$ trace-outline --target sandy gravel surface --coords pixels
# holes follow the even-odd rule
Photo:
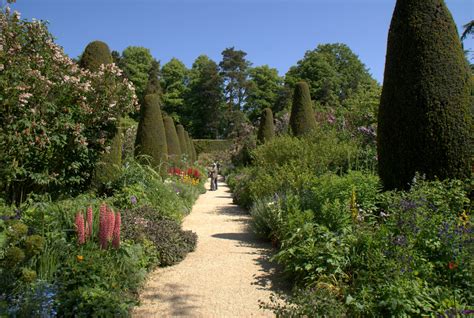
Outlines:
[[[199,197],[190,215],[185,218],[183,228],[195,231],[199,237],[196,251],[188,255],[185,260],[175,266],[159,269],[152,273],[140,297],[142,305],[134,309],[132,317],[273,317],[272,312],[259,309],[258,300],[268,301],[270,294],[273,290],[283,288],[273,266],[268,260],[272,252],[271,246],[255,238],[248,228],[249,215],[237,206],[233,205],[230,190],[224,182],[219,182],[218,191],[208,191]]]

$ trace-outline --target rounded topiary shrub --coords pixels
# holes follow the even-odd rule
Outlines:
[[[91,71],[95,71],[99,70],[101,64],[109,64],[113,62],[110,50],[107,44],[101,41],[94,41],[89,43],[85,49],[83,53],[79,62],[79,65],[83,68],[87,69]]]
[[[309,88],[307,82],[298,82],[296,85],[294,90],[293,101],[290,118],[290,126],[292,131],[295,136],[300,136],[305,134],[309,132],[316,127],[316,121],[312,107],[312,105]]]
[[[158,167],[166,160],[167,152],[167,145],[165,131],[160,106],[160,101],[157,94],[145,95],[143,106],[142,104],[141,110],[140,119],[137,131],[137,135],[135,143],[135,156],[143,156],[142,160],[147,161],[149,156],[150,163],[154,168]]]
[[[188,132],[185,129],[185,138],[187,153],[188,157],[190,162],[194,162],[193,154],[192,149],[192,142]]]
[[[470,75],[453,19],[443,0],[404,0],[397,2],[393,15],[389,33],[383,87],[378,118],[378,132],[377,136],[379,173],[385,189],[407,189],[416,172],[426,175],[428,179],[465,178],[470,176],[471,117],[469,111]]]
[[[260,120],[260,124],[257,136],[258,142],[262,144],[271,139],[275,136],[275,128],[273,118],[273,114],[270,108],[265,108],[262,113],[261,119]]]

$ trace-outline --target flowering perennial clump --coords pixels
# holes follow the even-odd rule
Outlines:
[[[121,216],[119,211],[115,212],[105,204],[101,204],[99,211],[99,233],[98,231],[99,244],[102,249],[107,249],[111,241],[114,248],[119,248],[120,244],[121,220]],[[83,244],[92,237],[93,219],[93,214],[92,207],[88,207],[86,216],[87,220],[84,223],[84,216],[82,212],[78,212],[75,219],[77,236],[79,245]]]

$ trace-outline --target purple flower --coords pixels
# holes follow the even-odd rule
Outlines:
[[[130,201],[132,205],[133,205],[137,204],[137,200],[136,196],[131,196]]]

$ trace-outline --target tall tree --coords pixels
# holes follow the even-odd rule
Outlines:
[[[158,60],[153,59],[150,69],[148,73],[148,78],[147,85],[145,90],[145,94],[158,94],[161,98],[162,96],[162,91],[160,83],[160,64]]]
[[[331,106],[335,107],[339,106],[356,91],[364,87],[369,83],[374,81],[365,66],[346,44],[325,44],[319,46],[314,50],[306,52],[304,58],[297,63],[297,65],[290,68],[286,75],[286,83],[292,87],[298,82],[302,80],[308,83],[312,99],[324,106]]]
[[[377,135],[379,172],[383,184],[386,189],[407,189],[416,172],[423,173],[428,179],[465,178],[471,176],[470,167],[472,130],[469,111],[470,93],[470,74],[463,52],[454,21],[443,0],[398,0],[393,15],[389,33],[383,87],[378,119],[378,131]]]
[[[249,73],[248,96],[244,108],[245,111],[251,121],[255,122],[265,108],[269,108],[273,110],[277,103],[280,91],[282,89],[283,79],[278,75],[278,71],[274,68],[270,68],[268,65],[264,65],[249,69]]]
[[[185,112],[184,101],[185,95],[187,91],[188,75],[188,71],[185,65],[180,60],[173,58],[163,66],[161,72],[161,85],[163,92],[163,110],[177,122],[181,122],[181,118],[183,117]]]
[[[222,60],[219,64],[224,82],[224,93],[229,110],[242,110],[247,95],[248,81],[248,70],[251,65],[251,63],[245,59],[247,53],[241,50],[237,50],[233,47],[227,48],[222,52]]]
[[[144,96],[146,87],[148,82],[149,72],[152,66],[153,60],[154,60],[150,52],[147,48],[135,46],[129,46],[122,52],[122,56],[120,60],[120,66],[129,80],[134,84],[137,95],[142,102]]]
[[[464,41],[467,37],[469,34],[473,34],[474,32],[474,20],[471,20],[471,21],[463,26],[464,28],[464,30],[461,36],[461,40]]]
[[[192,135],[198,138],[216,138],[220,135],[218,130],[223,108],[223,95],[221,87],[223,82],[219,72],[217,64],[205,55],[201,55],[195,61],[190,72],[189,92],[186,97],[186,102],[188,109],[188,121]]]

